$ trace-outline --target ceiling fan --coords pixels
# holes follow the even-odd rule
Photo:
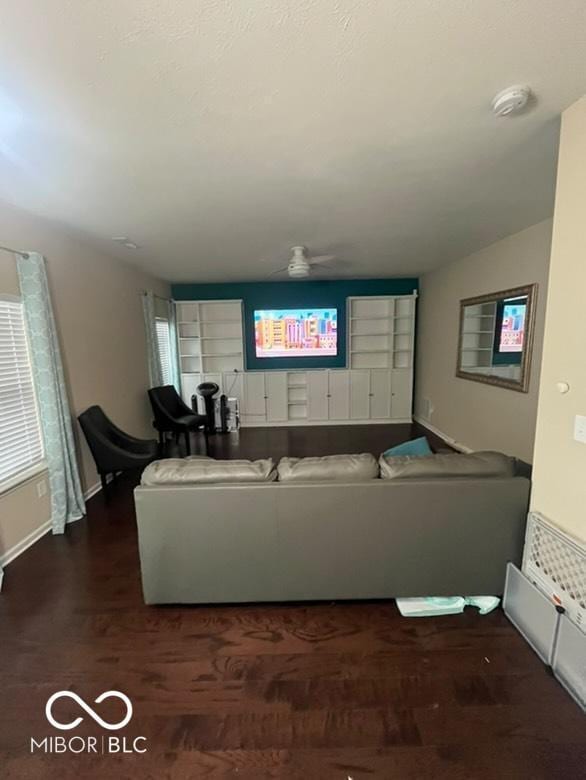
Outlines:
[[[271,276],[287,271],[288,277],[296,279],[305,278],[309,276],[314,268],[321,267],[329,269],[328,263],[335,259],[335,255],[328,255],[310,256],[306,247],[302,246],[293,246],[291,249],[292,255],[287,265],[272,272]]]

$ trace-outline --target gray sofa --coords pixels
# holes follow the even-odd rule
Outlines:
[[[528,479],[512,473],[506,476],[418,476],[399,470],[401,478],[373,479],[346,482],[258,481],[232,484],[142,485],[135,489],[135,497],[144,599],[147,604],[176,603],[216,603],[393,598],[402,596],[502,594],[507,561],[520,564],[530,484]]]

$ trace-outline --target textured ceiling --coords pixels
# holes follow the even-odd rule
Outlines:
[[[171,281],[260,279],[286,261],[289,246],[304,243],[315,253],[336,253],[341,261],[337,274],[356,276],[412,275],[468,253],[545,217],[552,212],[559,112],[586,91],[586,2],[580,0],[156,0],[0,0],[0,198],[83,231],[109,251]],[[506,121],[493,118],[489,104],[496,91],[515,83],[529,83],[539,99],[530,114]],[[125,234],[143,247],[135,252],[113,246],[109,238]]]

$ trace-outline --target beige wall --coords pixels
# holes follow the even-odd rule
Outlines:
[[[75,236],[44,221],[0,204],[0,244],[39,251],[46,256],[49,280],[60,338],[73,415],[78,414],[93,403],[101,404],[116,423],[133,434],[152,436],[146,393],[147,383],[146,350],[139,291],[149,288],[162,295],[169,295],[169,285],[137,271],[129,265],[101,253]],[[38,477],[0,497],[0,556],[48,520],[49,514],[48,496],[37,498],[36,484],[43,477]],[[14,258],[0,251],[0,293],[19,294]],[[80,448],[82,481],[85,490],[94,486],[98,479],[90,453],[76,426]]]
[[[552,221],[546,220],[496,243],[472,255],[424,275],[421,281],[418,315],[415,410],[417,417],[423,420],[429,398],[433,411],[426,421],[456,442],[473,449],[492,449],[501,450],[528,461],[532,460],[540,362],[541,356]],[[458,378],[455,374],[459,321],[459,301],[465,298],[534,283],[538,284],[534,348],[529,390],[527,394]]]
[[[573,440],[574,415],[586,415],[586,307],[584,297],[586,286],[586,96],[565,111],[562,119],[547,312],[534,459],[534,483],[532,497],[532,507],[586,543],[586,445]],[[571,388],[567,394],[561,394],[556,386],[558,382],[567,382]]]

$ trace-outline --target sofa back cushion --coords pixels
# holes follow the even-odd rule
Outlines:
[[[338,481],[351,482],[368,480],[378,478],[378,466],[375,457],[367,452],[360,454],[344,454],[319,457],[294,458],[286,457],[281,459],[278,465],[278,476],[280,482],[325,482]]]
[[[150,464],[144,471],[141,478],[141,484],[146,486],[232,483],[269,482],[275,480],[277,475],[272,458],[253,461],[245,460],[217,460],[210,458],[195,458],[177,459],[173,458],[156,461]]]
[[[443,453],[420,457],[405,456],[387,457],[383,454],[379,459],[381,479],[412,479],[454,477],[462,478],[495,477],[512,477],[515,473],[514,459],[498,452],[487,451],[467,454],[461,453]]]

